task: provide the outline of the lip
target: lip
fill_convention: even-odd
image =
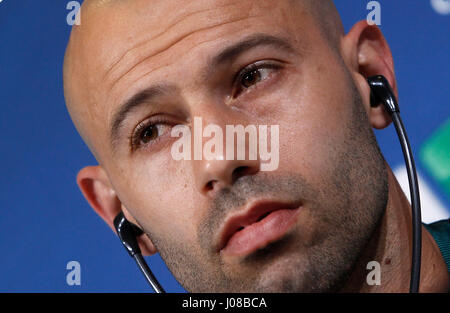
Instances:
[[[231,216],[227,219],[219,233],[217,249],[218,252],[229,254],[248,254],[276,240],[285,234],[290,227],[295,221],[301,206],[301,202],[286,202],[270,200],[250,202],[241,212]],[[236,242],[239,236],[248,242],[243,247],[236,248]],[[249,242],[248,238],[258,234],[258,237]]]

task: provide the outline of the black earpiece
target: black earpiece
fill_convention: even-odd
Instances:
[[[140,254],[141,252],[137,241],[137,237],[143,233],[141,229],[132,223],[127,220],[122,211],[114,218],[114,225],[117,233],[121,241],[125,248],[131,256],[133,256],[138,253]]]
[[[143,257],[137,241],[137,237],[143,234],[143,231],[138,227],[132,223],[127,220],[121,211],[114,219],[114,225],[119,238],[125,248],[130,255],[135,261],[149,283],[152,286],[156,293],[165,293],[165,292],[148,266]]]
[[[372,107],[377,107],[381,102],[390,114],[396,112],[400,112],[396,97],[395,96],[389,83],[385,77],[381,75],[378,75],[367,78],[368,83],[371,89],[371,93],[370,98]]]

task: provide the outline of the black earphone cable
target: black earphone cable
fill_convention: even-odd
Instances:
[[[367,78],[367,81],[371,89],[371,106],[375,107],[382,103],[385,109],[392,118],[402,149],[405,161],[409,183],[412,212],[412,257],[411,266],[410,293],[417,293],[419,289],[420,279],[421,257],[422,234],[421,223],[421,211],[420,196],[416,169],[410,144],[407,136],[406,131],[400,116],[400,109],[397,100],[387,79],[381,75],[378,75]]]
[[[408,175],[412,212],[412,259],[410,286],[410,293],[417,293],[419,289],[421,261],[421,241],[422,236],[421,219],[421,208],[417,175],[414,160],[408,138],[400,116],[398,112],[393,112],[391,116],[395,126],[403,152]]]
[[[133,257],[141,271],[144,275],[148,282],[152,287],[156,293],[165,293],[165,291],[161,286],[156,278],[148,266],[143,257],[141,253],[137,253],[133,255]]]

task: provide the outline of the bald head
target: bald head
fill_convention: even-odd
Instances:
[[[133,48],[146,41],[151,41],[150,45],[161,47],[153,50],[156,55],[162,53],[161,49],[169,48],[171,44],[161,44],[164,38],[173,43],[188,36],[182,25],[187,24],[191,32],[200,31],[191,25],[204,23],[206,27],[236,22],[279,11],[279,22],[283,21],[292,31],[296,29],[296,21],[301,21],[304,14],[312,17],[322,36],[327,39],[333,49],[337,49],[343,32],[342,23],[332,1],[299,0],[267,1],[244,1],[237,5],[227,0],[207,2],[199,1],[156,1],[138,0],[131,2],[124,0],[85,0],[82,7],[82,22],[80,26],[74,26],[66,51],[64,62],[64,91],[68,110],[77,129],[99,162],[104,139],[99,134],[99,129],[104,127],[105,114],[113,114],[98,102],[105,98],[105,91],[101,87],[114,65],[121,57],[133,54]],[[141,30],[144,23],[147,24],[147,34],[138,41],[133,31]],[[286,14],[292,18],[285,20]],[[132,23],[138,20],[143,22]]]

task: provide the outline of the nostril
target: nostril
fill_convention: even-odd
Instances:
[[[208,182],[204,187],[205,192],[206,192],[210,191],[214,189],[214,182],[216,182],[212,180]]]
[[[245,176],[249,174],[251,174],[252,170],[251,167],[245,166],[241,166],[234,169],[234,170],[232,174],[232,178],[233,182],[234,182],[241,177]]]

